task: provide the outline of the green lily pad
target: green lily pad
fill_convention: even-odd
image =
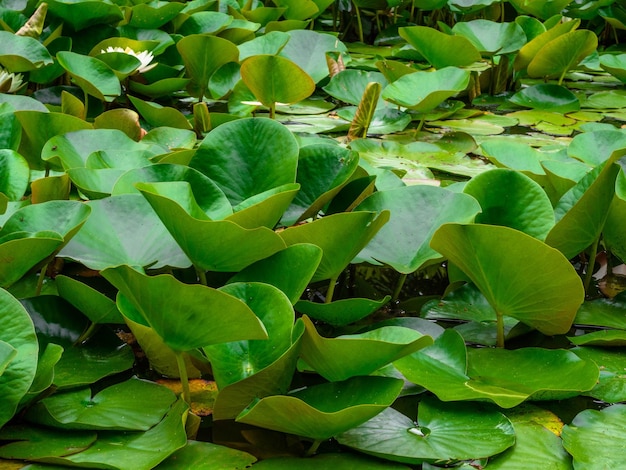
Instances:
[[[178,470],[182,468],[187,468],[197,470],[243,470],[249,468],[256,460],[257,458],[245,452],[207,442],[189,440],[184,447],[176,451],[164,461],[154,468],[157,470]]]
[[[2,375],[11,361],[14,359],[17,354],[17,350],[7,343],[3,341],[0,341],[0,375]]]
[[[88,202],[84,204],[92,209],[91,215],[78,233],[60,252],[59,256],[66,257],[79,261],[89,268],[99,270],[122,264],[126,264],[139,267],[148,266],[155,268],[166,266],[187,267],[191,264],[142,195],[126,194]]]
[[[333,326],[344,326],[358,321],[372,314],[387,304],[392,297],[386,296],[379,301],[362,298],[354,298],[338,300],[328,303],[318,303],[302,300],[298,301],[295,305],[295,310],[309,317],[329,324]]]
[[[316,216],[342,188],[347,183],[358,167],[358,157],[357,153],[335,145],[318,144],[306,146],[300,150],[296,180],[300,185],[300,190],[296,195],[294,199],[283,215],[281,220],[284,225],[292,225],[298,221],[307,219]]]
[[[170,275],[146,276],[127,266],[105,269],[101,274],[118,289],[118,307],[125,316],[133,315],[130,320],[152,327],[170,348],[177,352],[189,350],[216,343],[249,339],[262,339],[267,337],[262,324],[245,303],[225,292],[200,285],[191,285],[182,283]],[[125,304],[131,304],[136,310],[124,309]],[[135,313],[139,313],[140,317],[135,319]],[[177,316],[172,316],[172,312],[178,312]],[[223,315],[228,311],[228,316]]]
[[[598,166],[587,174],[561,198],[554,208],[556,223],[546,238],[546,243],[560,250],[569,260],[587,248],[597,239],[601,232],[615,191],[615,181],[619,170],[618,166],[611,163],[625,152],[621,150],[613,153],[607,162]],[[590,211],[591,206],[595,209]]]
[[[224,192],[234,206],[248,198],[281,185],[295,182],[298,159],[298,145],[291,132],[279,123],[266,118],[250,118],[233,121],[223,124],[210,132],[200,145],[189,166],[198,170],[213,180]],[[231,176],[240,175],[236,179]]]
[[[254,465],[260,470],[290,470],[296,468],[303,470],[313,470],[325,467],[337,470],[352,470],[357,468],[360,470],[408,470],[408,467],[402,465],[379,461],[355,454],[343,453],[324,453],[308,458],[297,458],[291,457],[266,459]]]
[[[511,0],[510,2],[515,8],[518,11],[532,15],[542,20],[546,20],[555,15],[559,15],[563,9],[571,3],[571,0],[550,0],[546,1],[528,0]]]
[[[541,49],[551,41],[567,33],[576,29],[580,24],[580,20],[576,19],[571,21],[559,23],[531,40],[521,48],[516,57],[514,63],[514,70],[525,70],[531,62],[537,55]]]
[[[486,56],[501,55],[509,54],[517,51],[526,44],[527,40],[523,30],[516,22],[508,23],[478,19],[465,22],[459,22],[454,25],[452,29],[453,33],[467,38],[474,46],[479,51]]]
[[[440,258],[439,254],[429,246],[432,235],[444,222],[471,222],[481,209],[473,198],[438,187],[425,185],[414,185],[374,193],[357,206],[356,210],[380,211],[389,210],[391,215],[389,222],[378,232],[372,240],[358,255],[359,259],[375,264],[381,263],[389,265],[399,272],[408,274],[415,271],[429,261]]]
[[[50,13],[68,23],[74,30],[79,31],[93,25],[116,23],[123,20],[124,16],[120,7],[113,3],[103,2],[91,0],[51,0],[48,2],[48,9]]]
[[[61,457],[73,454],[86,449],[96,441],[97,436],[95,432],[79,431],[62,433],[58,431],[42,427],[32,427],[24,425],[10,425],[0,429],[0,440],[13,441],[0,447],[0,457],[7,459],[36,460],[36,459],[57,456]]]
[[[28,392],[21,401],[21,405],[29,406],[31,402],[40,398],[42,393],[49,389],[53,384],[55,371],[55,367],[60,360],[65,348],[53,343],[49,343],[41,348],[38,360],[36,373],[30,388]]]
[[[24,195],[28,186],[30,175],[30,170],[27,162],[23,157],[13,150],[6,148],[0,150],[0,168],[2,168],[0,175],[0,192],[4,194],[9,200],[13,201],[21,199]]]
[[[583,59],[596,50],[598,43],[598,38],[592,31],[586,30],[578,30],[568,32],[554,39],[548,43],[538,51],[536,56],[532,59],[528,65],[527,72],[530,77],[545,77],[562,79],[566,72],[578,65]]]
[[[240,71],[242,80],[262,104],[273,110],[277,103],[289,104],[301,101],[309,97],[315,91],[315,85],[310,76],[295,63],[284,57],[272,55],[257,55],[249,58],[242,62]]]
[[[145,101],[129,95],[128,98],[148,124],[154,127],[166,126],[184,130],[188,130],[192,129],[192,125],[186,117],[178,110],[174,108],[160,105],[161,104]]]
[[[202,11],[194,13],[185,20],[178,30],[179,33],[184,36],[188,36],[194,34],[216,35],[228,27],[233,22],[233,17],[225,13],[214,11]]]
[[[21,300],[33,320],[39,341],[42,346],[53,344],[61,346],[64,350],[61,358],[54,366],[54,375],[53,384],[60,389],[89,385],[105,377],[128,370],[133,366],[134,356],[130,347],[119,339],[109,328],[101,328],[86,341],[81,344],[76,344],[89,326],[87,318],[60,297],[47,295]]]
[[[356,377],[340,382],[327,383],[305,388],[288,395],[279,395],[267,397],[257,400],[238,415],[237,421],[279,431],[320,440],[328,439],[361,424],[384,410],[396,399],[401,389],[402,381],[392,378],[372,377]]]
[[[286,32],[290,35],[290,39],[278,54],[291,60],[303,70],[317,83],[328,76],[328,68],[326,60],[326,53],[330,51],[347,52],[347,47],[334,35],[302,28]]]
[[[518,405],[528,399],[554,399],[570,397],[592,389],[598,378],[598,369],[592,361],[581,360],[574,353],[564,350],[550,350],[538,348],[524,348],[516,350],[508,350],[497,348],[466,349],[463,338],[454,329],[449,329],[436,339],[433,345],[395,362],[395,366],[408,380],[427,389],[444,401],[474,400],[491,401],[504,408],[510,408]],[[510,372],[503,375],[503,369]]]
[[[626,331],[622,330],[602,330],[568,338],[572,344],[579,346],[589,346],[612,347],[622,347],[626,346]]]
[[[538,84],[523,89],[511,97],[509,101],[520,106],[541,110],[566,113],[580,110],[580,103],[577,97],[570,91],[566,88],[559,85],[551,84]]]
[[[367,84],[373,82],[380,83],[383,88],[389,83],[385,78],[382,73],[352,69],[346,69],[335,75],[331,78],[329,84],[323,88],[329,95],[345,103],[351,104],[356,106],[360,103]],[[377,106],[381,106],[384,102],[380,97]]]
[[[336,338],[325,338],[320,336],[312,322],[307,316],[302,316],[307,330],[302,345],[301,356],[304,361],[327,380],[334,381],[344,380],[351,377],[368,375],[384,366],[433,343],[432,339],[412,329],[392,326],[386,326],[358,334],[340,336]],[[338,357],[344,358],[340,361],[336,361]]]
[[[613,129],[599,130],[588,132],[584,132],[574,137],[566,149],[569,156],[577,159],[589,165],[596,166],[608,160],[613,152],[626,147],[626,132],[621,129],[611,128]]]
[[[292,245],[266,258],[253,263],[236,274],[228,282],[261,282],[275,286],[285,293],[293,305],[298,301],[308,285],[322,257],[322,250],[318,246],[307,243]],[[291,274],[285,277],[287,271]]]
[[[506,169],[493,169],[478,175],[468,182],[463,191],[466,194],[473,196],[481,205],[482,211],[474,218],[477,223],[507,226],[528,234],[540,240],[545,239],[554,224],[554,214],[550,200],[541,186],[520,172]]]
[[[422,26],[399,27],[399,34],[412,46],[432,65],[437,69],[452,66],[468,66],[481,60],[480,52],[476,48],[468,39],[462,36],[455,36],[443,33],[433,28]]]
[[[198,171],[182,165],[162,163],[127,171],[117,179],[112,190],[113,195],[129,193],[139,193],[139,190],[135,187],[135,183],[173,182],[178,181],[184,181],[189,183],[189,187],[199,208],[211,219],[222,219],[232,215],[232,208],[226,196],[213,181]],[[176,194],[177,188],[183,190],[182,186],[176,185],[171,185],[172,192],[167,194]],[[167,188],[164,184],[159,188]]]
[[[446,67],[432,72],[421,72],[405,75],[389,85],[383,90],[382,97],[387,100],[399,105],[421,112],[430,111],[447,99],[466,89],[469,84],[470,72],[456,67]]]
[[[434,398],[425,398],[420,401],[416,420],[390,408],[363,424],[338,436],[337,440],[342,444],[370,455],[394,461],[416,465],[426,462],[450,462],[480,458],[497,454],[512,446],[515,442],[515,433],[510,421],[502,414],[490,407],[479,404],[448,403],[443,404]]]
[[[215,36],[200,34],[192,34],[181,39],[176,45],[179,52],[182,57],[187,75],[192,79],[187,88],[190,94],[200,99],[208,93],[208,86],[211,75],[223,65],[230,62],[236,62],[239,57],[239,51],[235,44],[225,39]]]
[[[621,443],[626,437],[625,429],[623,424],[626,419],[626,405],[620,404],[615,404],[600,411],[588,409],[581,412],[576,416],[570,425],[564,426],[562,436],[564,448],[573,456],[575,468],[580,470],[606,468],[618,468],[626,457],[626,452]],[[603,451],[598,453],[599,445]]]
[[[259,340],[248,340],[204,346],[203,350],[211,363],[213,375],[219,389],[244,379],[267,367],[274,362],[290,348],[294,318],[294,313],[291,303],[282,291],[272,286],[261,283],[229,283],[220,290],[244,301],[260,320],[263,324],[268,336]]]
[[[60,296],[69,302],[86,316],[94,323],[104,323],[123,324],[124,320],[116,306],[114,301],[110,299],[100,292],[84,283],[67,276],[60,275],[55,278],[56,285]]]
[[[428,301],[424,304],[420,313],[423,318],[434,320],[443,320],[450,319],[483,322],[492,322],[496,321],[496,315],[494,310],[482,294],[474,284],[468,283],[448,293],[441,299]]]
[[[11,362],[7,364],[3,372],[0,376],[0,391],[3,397],[3,405],[0,409],[0,427],[8,422],[13,416],[19,403],[29,390],[35,376],[37,364],[37,358],[39,347],[32,322],[26,311],[14,297],[5,290],[0,290],[0,319],[3,325],[0,335],[0,341],[11,347],[16,353],[11,353],[12,357]]]
[[[17,35],[8,31],[0,31],[0,64],[9,71],[13,73],[30,71],[53,63],[52,57],[46,48],[36,39],[32,37]]]
[[[213,415],[214,420],[234,419],[254,400],[268,396],[285,394],[289,389],[296,366],[305,329],[302,320],[298,319],[295,323],[292,330],[291,344],[287,350],[268,366],[236,382],[221,388],[214,404]]]
[[[323,255],[312,281],[319,281],[327,279],[335,279],[374,236],[389,219],[389,211],[384,211],[379,214],[374,212],[360,211],[356,212],[335,214],[321,218],[309,223],[290,227],[278,234],[288,246],[300,243],[311,243],[319,246],[323,251]]]
[[[28,410],[26,419],[36,423],[63,429],[78,429],[97,430],[102,429],[124,431],[145,431],[158,424],[176,400],[176,396],[167,388],[151,382],[133,378],[109,387],[93,395],[91,388],[82,388],[53,395],[42,400]]]
[[[87,94],[95,97],[100,100],[108,102],[112,101],[121,94],[121,86],[119,81],[113,70],[102,61],[94,58],[67,51],[62,51],[57,54],[57,59],[59,63],[70,75],[79,87]]]
[[[247,229],[229,220],[212,221],[208,220],[199,220],[191,215],[175,201],[159,194],[153,189],[155,184],[138,183],[137,186],[173,236],[196,267],[208,271],[237,272],[255,262],[272,255],[286,247],[280,236],[266,227]],[[206,240],[211,240],[211,244],[207,245]]]
[[[571,350],[584,360],[590,360],[594,362],[600,370],[599,380],[596,386],[590,391],[584,393],[584,394],[603,401],[609,403],[623,402],[626,398],[626,378],[623,371],[626,370],[626,357],[622,350],[610,349],[591,347],[577,347]]]
[[[626,82],[626,54],[604,54],[600,56],[600,66],[609,73],[617,78],[624,83]]]
[[[40,458],[39,461],[53,464],[99,468],[104,467],[122,470],[126,468],[132,468],[138,470],[150,470],[177,450],[185,446],[187,442],[184,424],[188,406],[182,400],[178,400],[160,423],[145,432],[134,433],[130,432],[121,433],[113,432],[99,435],[97,441],[86,450],[62,457],[48,457]]]
[[[575,319],[575,323],[581,325],[598,326],[626,330],[626,318],[623,314],[626,304],[626,300],[623,293],[612,299],[598,299],[591,301],[584,302],[578,311]]]
[[[507,227],[480,225],[445,224],[433,235],[431,246],[441,253],[457,266],[476,284],[498,315],[511,316],[546,334],[564,333],[569,330],[577,310],[584,298],[583,286],[579,276],[565,257],[558,251],[523,233]]]
[[[131,15],[129,25],[136,28],[143,29],[155,29],[159,28],[169,21],[175,18],[185,6],[185,4],[162,2],[154,2],[142,3],[133,5],[131,9]]]
[[[272,31],[251,40],[238,45],[239,53],[239,59],[242,63],[246,59],[253,56],[265,54],[272,55],[278,54],[289,40],[290,38],[289,34],[281,31]]]

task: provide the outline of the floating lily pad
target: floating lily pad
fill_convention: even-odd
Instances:
[[[337,440],[342,444],[370,455],[394,461],[416,465],[426,462],[469,460],[497,454],[512,446],[515,442],[515,433],[510,421],[502,414],[490,407],[479,404],[448,403],[444,404],[433,398],[424,398],[420,402],[415,420],[393,409],[389,408],[360,426],[337,436]]]
[[[279,395],[267,397],[257,400],[238,415],[237,421],[270,429],[321,440],[337,435],[364,422],[383,411],[397,398],[402,386],[402,381],[392,378],[372,377],[354,377],[345,381],[328,383],[305,388],[288,395]]]
[[[584,360],[590,360],[594,362],[600,370],[600,374],[598,384],[590,391],[584,393],[584,394],[608,403],[622,402],[626,400],[626,378],[623,373],[626,369],[626,357],[622,350],[598,348],[594,347],[577,347],[571,350]]]
[[[516,406],[528,399],[550,399],[570,397],[592,389],[598,378],[598,369],[592,361],[580,360],[574,353],[564,350],[551,350],[536,348],[524,348],[516,350],[507,350],[500,348],[484,348],[467,350],[460,334],[454,330],[449,329],[436,339],[433,345],[395,362],[396,368],[409,380],[430,390],[442,401],[474,400],[491,401],[504,408]],[[503,375],[501,370],[508,370],[508,374]]]
[[[87,431],[63,432],[42,427],[32,427],[24,425],[10,425],[0,429],[0,439],[13,441],[0,447],[0,457],[8,459],[33,460],[40,458],[56,456],[60,457],[70,455],[84,450],[93,444],[97,437],[96,433]]]
[[[208,442],[189,440],[184,447],[176,451],[169,457],[155,468],[158,470],[178,470],[182,468],[187,468],[197,470],[243,470],[250,467],[257,459],[250,454],[228,447],[218,445]]]
[[[53,395],[40,401],[30,408],[26,417],[29,421],[63,429],[99,430],[100,429],[145,431],[158,424],[177,398],[170,390],[154,383],[134,378],[106,388],[95,394],[88,388],[83,388]]]
[[[360,470],[408,470],[408,467],[402,465],[379,461],[355,454],[345,453],[324,453],[308,458],[295,458],[291,457],[281,458],[270,458],[257,463],[258,470],[290,470],[294,468],[298,468],[302,470],[314,470],[325,467],[337,470],[352,470],[356,468]]]
[[[562,435],[564,448],[574,457],[575,468],[580,470],[606,468],[618,468],[626,458],[626,451],[621,444],[626,437],[626,432],[623,424],[626,419],[626,405],[616,404],[599,411],[590,409],[580,412],[574,419],[571,424],[564,427]],[[601,445],[602,452],[597,451]]]
[[[551,84],[538,84],[523,89],[511,97],[509,101],[520,106],[536,109],[567,113],[573,111],[578,111],[580,108],[580,103],[577,97],[570,91],[566,88],[559,85]]]

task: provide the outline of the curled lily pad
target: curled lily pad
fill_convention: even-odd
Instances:
[[[481,60],[481,55],[474,45],[466,38],[462,36],[454,36],[443,33],[433,28],[422,26],[413,26],[409,27],[400,27],[399,34],[405,39],[434,67],[438,69],[451,66],[467,66]]]
[[[358,334],[341,336],[336,338],[325,338],[320,336],[309,318],[305,315],[303,319],[306,327],[306,333],[303,341],[301,354],[304,361],[327,380],[337,381],[360,375],[367,375],[404,356],[432,344],[432,339],[412,329],[393,326],[386,326]],[[344,359],[336,361],[337,356]]]
[[[511,53],[519,50],[526,42],[526,36],[521,27],[516,22],[508,23],[502,23],[486,20],[479,19],[470,21],[456,23],[452,29],[455,34],[465,37],[482,53],[487,56],[510,54]]]
[[[370,455],[394,461],[417,465],[426,462],[450,462],[475,459],[497,454],[512,446],[515,441],[515,433],[510,421],[502,414],[490,407],[478,404],[448,403],[444,404],[433,398],[424,398],[419,404],[416,420],[390,408],[363,424],[338,436],[337,440],[342,444]]]
[[[381,412],[393,402],[399,394],[402,386],[402,381],[393,378],[369,376],[371,377],[356,377],[340,382],[333,382],[305,388],[288,395],[279,395],[267,397],[255,401],[237,416],[237,421],[258,426],[320,440],[326,439],[346,431],[366,421]]]
[[[302,313],[315,320],[319,320],[334,326],[344,326],[362,319],[372,314],[388,303],[391,298],[389,295],[378,301],[362,298],[355,298],[338,300],[328,303],[318,303],[302,300],[296,303],[295,308],[298,312]]]
[[[173,351],[185,351],[216,343],[249,339],[261,339],[267,337],[262,323],[245,304],[235,297],[224,292],[204,286],[183,284],[170,275],[147,276],[138,272],[127,266],[105,269],[101,274],[121,291],[118,297],[118,306],[125,316],[133,315],[130,320],[152,327]],[[127,304],[131,304],[135,310],[123,308]],[[175,317],[171,312],[179,312]]]
[[[61,65],[72,77],[77,84],[87,94],[93,96],[102,101],[110,102],[121,94],[121,86],[119,81],[112,69],[100,60],[90,57],[71,52],[62,51],[57,54],[57,59]]]
[[[447,67],[431,72],[421,72],[405,75],[386,87],[383,92],[383,98],[396,104],[421,112],[430,111],[447,99],[466,89],[469,84],[470,72],[456,67]]]
[[[117,308],[114,301],[110,299],[100,292],[84,283],[67,276],[59,275],[55,279],[59,295],[69,302],[84,314],[94,323],[124,323],[123,318]]]

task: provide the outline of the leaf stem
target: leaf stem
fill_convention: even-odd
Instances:
[[[362,44],[364,41],[363,27],[359,8],[356,4],[355,5],[354,3],[356,13],[358,26],[359,40]]]
[[[40,272],[36,287],[35,295],[38,296],[40,295],[42,290],[45,277],[47,271],[48,263],[46,263],[42,268]]]
[[[339,275],[333,277],[329,280],[329,284],[328,289],[326,294],[325,303],[329,303],[333,300],[332,299],[335,289]]]
[[[405,273],[401,273],[393,293],[392,299],[392,303],[393,302],[397,301],[407,278],[407,274]]]
[[[505,344],[504,325],[503,316],[500,312],[496,312],[496,326],[497,330],[496,343],[496,347],[500,348],[504,348]]]
[[[305,455],[307,457],[314,455],[321,444],[322,442],[322,440],[318,439],[316,439],[308,450]]]
[[[589,288],[593,274],[594,265],[598,247],[600,236],[598,236],[595,241],[591,244],[590,248],[589,257],[587,264],[584,280],[584,289],[586,294],[589,295]]]
[[[175,354],[176,359],[181,383],[183,392],[183,400],[189,405],[191,405],[191,397],[188,376],[183,354],[182,352],[176,351]]]
[[[208,285],[207,281],[206,272],[196,266],[195,268],[199,280],[202,285],[206,286]]]

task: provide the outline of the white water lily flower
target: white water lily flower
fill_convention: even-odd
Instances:
[[[23,75],[21,74],[9,73],[1,68],[0,69],[0,93],[14,93],[22,87],[23,83]]]
[[[124,53],[136,57],[141,63],[141,64],[134,73],[144,73],[150,70],[156,66],[156,63],[152,64],[151,63],[154,58],[153,54],[149,51],[145,50],[145,51],[136,52],[129,47],[124,48],[120,47],[114,47],[110,46],[105,50],[101,50],[101,54],[107,53],[118,52]]]

